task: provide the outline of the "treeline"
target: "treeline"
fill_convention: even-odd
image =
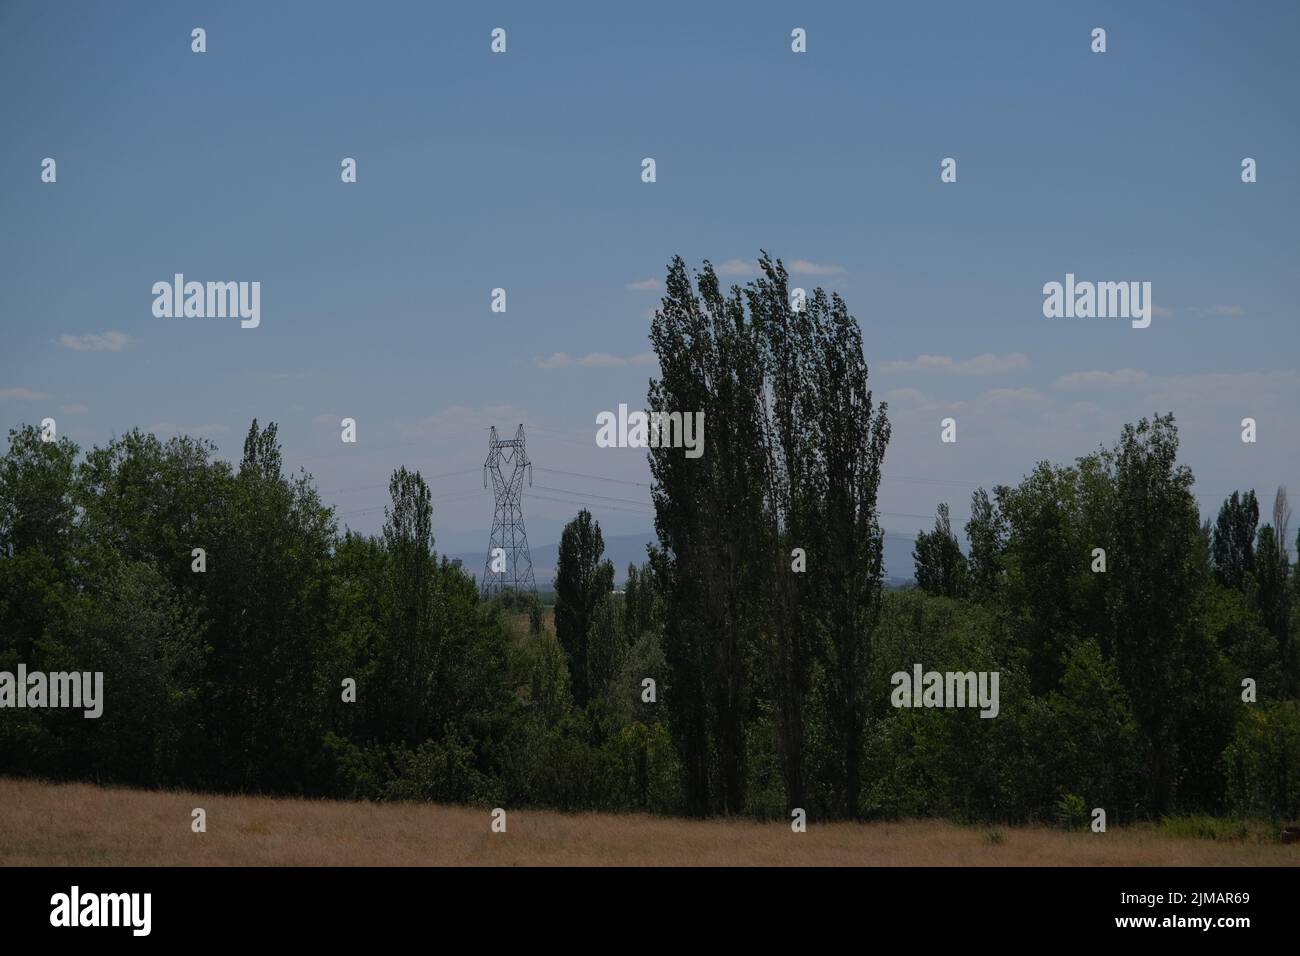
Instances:
[[[1260,511],[1254,490],[1225,499],[1215,522],[1200,522],[1189,469],[1177,464],[1177,431],[1171,415],[1125,427],[1117,445],[1061,466],[1043,462],[1017,486],[975,491],[965,531],[969,554],[964,554],[942,503],[933,529],[918,535],[914,552],[916,584],[923,592],[950,600],[962,613],[985,614],[989,645],[1022,690],[1011,699],[1040,727],[1051,727],[1059,738],[1056,755],[1043,754],[1043,767],[1058,763],[1055,787],[1141,816],[1183,808],[1295,819],[1300,813],[1300,576],[1292,573],[1287,546],[1291,513],[1285,488],[1277,489],[1271,523],[1259,527]]]
[[[252,423],[238,464],[222,461],[208,441],[130,433],[87,452],[20,426],[0,462],[0,671],[104,671],[104,716],[49,708],[0,710],[0,773],[215,790],[519,806],[783,817],[799,806],[813,819],[929,816],[1013,822],[1077,817],[1081,808],[1105,807],[1113,823],[1179,812],[1300,817],[1299,578],[1289,568],[1285,495],[1263,529],[1254,493],[1231,496],[1214,526],[1202,525],[1169,416],[1127,426],[1116,445],[1066,466],[1042,463],[1016,486],[975,492],[964,553],[946,509],[916,543],[916,588],[883,591],[877,491],[890,431],[885,406],[872,400],[858,325],[839,298],[816,289],[799,304],[782,265],[763,256],[760,279],[725,291],[708,263],[694,278],[674,259],[651,334],[662,372],[649,386],[651,410],[703,413],[709,439],[699,459],[667,446],[650,449],[658,543],[617,593],[598,523],[584,510],[563,530],[552,614],[528,594],[483,601],[472,577],[436,554],[431,493],[420,473],[395,470],[381,535],[342,531],[306,473],[286,473],[274,427]],[[971,708],[892,708],[891,674],[925,671],[999,672],[1000,706],[991,720]]]
[[[285,475],[274,425],[252,424],[237,468],[217,458],[210,442],[181,436],[166,441],[134,431],[84,455],[67,439],[46,443],[30,425],[14,430],[0,468],[0,670],[104,672],[103,717],[86,720],[79,709],[0,709],[0,773],[152,786],[368,798],[671,811],[680,804],[667,730],[639,707],[639,672],[659,666],[646,642],[624,638],[647,633],[649,608],[609,595],[610,574],[592,608],[592,678],[577,685],[583,706],[575,706],[570,667],[535,603],[518,596],[485,604],[473,579],[435,553],[430,491],[419,473],[394,472],[382,535],[342,534],[306,474]]]

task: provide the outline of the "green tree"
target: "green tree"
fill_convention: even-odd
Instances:
[[[1213,560],[1218,580],[1225,586],[1239,588],[1244,586],[1246,575],[1253,572],[1255,560],[1254,546],[1259,515],[1259,508],[1255,494],[1253,489],[1242,496],[1236,491],[1226,500],[1220,510],[1215,527],[1212,548]]]
[[[1227,775],[1230,804],[1234,811],[1244,816],[1262,815],[1275,820],[1293,820],[1300,816],[1300,702],[1289,700],[1262,703],[1248,709],[1241,719],[1233,743],[1224,750],[1223,763]]]
[[[254,419],[244,443],[244,453],[234,478],[222,482],[202,586],[205,590],[207,663],[199,693],[205,720],[193,750],[193,776],[204,785],[243,790],[260,788],[300,793],[314,784],[319,743],[331,706],[319,667],[329,633],[328,579],[326,571],[337,532],[332,510],[322,505],[309,474],[285,475],[274,422],[262,430]]]
[[[791,572],[791,555],[795,547],[814,551],[814,562],[830,559],[829,549],[813,545],[823,541],[823,512],[827,502],[825,418],[818,413],[816,334],[829,330],[829,299],[818,289],[803,309],[792,309],[787,270],[764,253],[759,262],[761,276],[746,291],[750,322],[759,350],[761,378],[747,377],[748,387],[757,389],[760,431],[752,473],[764,484],[765,514],[754,543],[753,585],[762,618],[753,634],[766,665],[760,694],[772,700],[772,729],[787,809],[807,806],[805,727],[811,667],[819,652],[815,615],[822,596],[815,593],[821,575]]]
[[[590,652],[593,623],[597,609],[613,589],[613,563],[602,560],[604,545],[599,523],[594,521],[589,511],[582,509],[572,522],[566,525],[561,535],[555,580],[556,598],[554,613],[557,638],[568,656],[574,700],[580,706],[584,706],[596,689],[593,685]]]
[[[624,630],[630,636],[634,636],[639,633],[641,590],[638,570],[635,564],[629,562],[624,590],[624,595],[622,605],[622,615]]]
[[[1265,626],[1277,638],[1285,656],[1290,629],[1290,606],[1291,602],[1289,557],[1285,549],[1279,546],[1277,535],[1273,525],[1265,525],[1259,530],[1255,559],[1255,574],[1258,586],[1257,600]]]
[[[1086,511],[1087,485],[1081,480],[1081,467],[1097,470],[1097,458],[1081,459],[1078,467],[1061,467],[1043,461],[1015,487],[999,486],[995,491],[999,510],[1007,519],[1008,535],[1002,561],[1005,569],[1002,605],[1008,609],[1014,643],[1024,651],[1033,691],[1043,694],[1060,685],[1067,650],[1081,637],[1094,636],[1108,653],[1113,653],[1109,619],[1091,627],[1082,609],[1085,589],[1098,585],[1091,570],[1091,551],[1104,541],[1110,553],[1109,529],[1089,530],[1080,519]]]
[[[74,475],[78,447],[66,438],[53,442],[42,442],[38,428],[24,425],[9,432],[9,449],[0,461],[0,650],[12,656],[11,664],[33,661],[38,644],[44,635],[58,633],[67,626],[70,603],[80,588],[71,565],[77,535]]]
[[[1200,586],[1199,521],[1189,468],[1177,464],[1178,434],[1171,414],[1125,426],[1119,444],[1107,456],[1114,466],[1117,511],[1113,536],[1116,545],[1114,623],[1117,670],[1132,703],[1147,755],[1147,806],[1153,813],[1163,812],[1170,804],[1179,764],[1178,714],[1186,678],[1187,650],[1194,636],[1194,602]]]
[[[40,549],[57,564],[61,564],[71,543],[74,512],[73,487],[74,464],[79,448],[67,438],[47,442],[42,440],[40,430],[33,426],[23,426],[9,432],[9,449],[0,463],[0,554],[12,556],[30,549]]]
[[[965,595],[967,585],[968,573],[966,558],[961,551],[959,542],[951,529],[949,510],[947,503],[940,503],[934,527],[931,532],[920,532],[916,539],[913,554],[917,586],[929,593],[953,598]]]
[[[814,402],[821,446],[821,480],[804,485],[813,502],[806,509],[821,518],[815,525],[824,543],[826,572],[817,577],[823,588],[813,612],[802,624],[825,633],[826,712],[835,754],[833,779],[840,811],[850,818],[859,817],[863,754],[868,708],[866,675],[882,602],[883,538],[877,507],[879,484],[891,430],[885,403],[875,404],[870,388],[860,328],[839,295],[826,296],[816,289],[808,309],[816,324],[813,353]],[[824,489],[824,506],[818,507],[815,500]]]
[[[1001,555],[1005,546],[1006,532],[1006,523],[996,504],[981,486],[972,494],[971,517],[964,528],[971,549],[968,561],[971,594],[977,600],[991,600],[996,594],[1001,582],[1002,574]]]
[[[652,412],[703,415],[708,443],[703,455],[688,458],[682,448],[652,447],[649,452],[659,546],[651,554],[656,586],[664,598],[664,649],[672,675],[674,738],[680,749],[689,813],[740,813],[746,800],[746,725],[753,699],[753,665],[763,609],[751,599],[770,578],[770,548],[763,547],[772,526],[764,515],[767,491],[761,343],[747,314],[739,287],[724,295],[711,264],[706,261],[698,276],[698,296],[680,256],[670,263],[663,305],[652,321],[651,337],[662,375],[649,383],[648,406]]]
[[[391,507],[385,507],[384,544],[387,557],[387,612],[388,618],[386,660],[391,669],[389,675],[395,729],[402,740],[413,747],[430,733],[429,712],[433,694],[434,663],[439,652],[434,624],[434,568],[431,492],[419,472],[409,472],[403,467],[395,471],[390,480]]]
[[[620,669],[627,654],[629,641],[624,628],[618,600],[611,592],[607,592],[594,609],[587,645],[589,691],[593,696],[607,694]]]

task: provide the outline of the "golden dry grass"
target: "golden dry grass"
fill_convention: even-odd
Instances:
[[[294,800],[103,788],[91,785],[0,779],[0,865],[254,865],[445,865],[730,866],[1137,865],[1223,866],[1300,864],[1300,846],[1253,840],[1234,842],[1177,838],[1150,826],[1114,828],[1105,834],[1069,833],[1043,828],[998,828],[1003,842],[990,841],[987,828],[957,826],[939,821],[811,825],[805,834],[794,834],[786,823],[675,820],[640,815],[574,814],[524,810],[509,812],[507,834],[491,834],[488,810],[447,806]],[[207,811],[207,833],[191,833],[191,810],[199,806]]]

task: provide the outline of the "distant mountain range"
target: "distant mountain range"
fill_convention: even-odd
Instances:
[[[657,540],[652,533],[613,535],[604,537],[605,557],[613,562],[615,569],[615,583],[619,588],[625,583],[628,564],[642,565],[647,559],[646,547]],[[913,538],[886,532],[884,543],[884,559],[886,583],[897,585],[911,580],[913,569],[912,551]],[[531,546],[530,550],[537,589],[544,592],[552,590],[558,556],[558,543]],[[451,553],[449,558],[460,558],[466,571],[476,577],[481,576],[486,562],[486,551]]]

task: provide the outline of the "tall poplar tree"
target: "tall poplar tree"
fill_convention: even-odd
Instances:
[[[613,589],[613,567],[611,562],[602,560],[604,545],[599,523],[594,521],[589,511],[584,508],[562,531],[555,578],[556,598],[554,617],[557,637],[568,658],[574,701],[583,707],[596,689],[592,684],[591,642],[595,614]]]

